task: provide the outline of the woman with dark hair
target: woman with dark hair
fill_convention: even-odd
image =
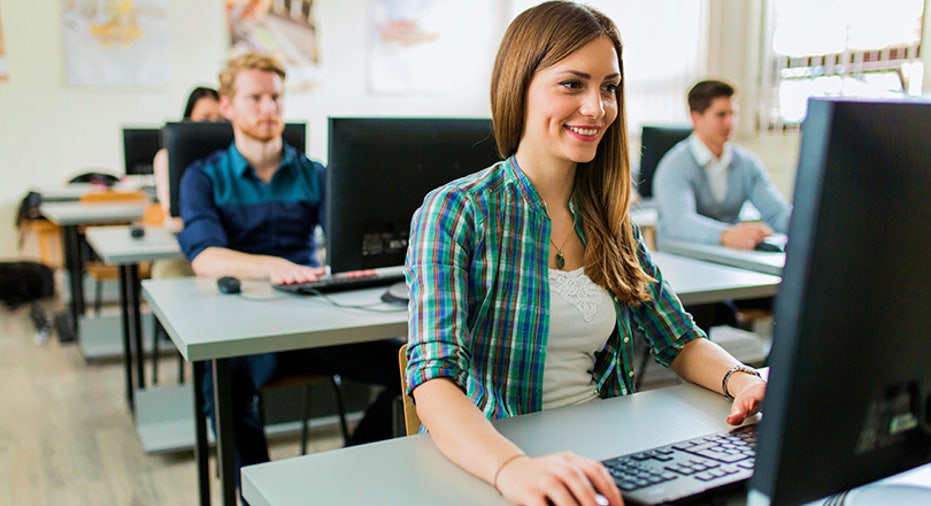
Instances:
[[[199,86],[194,88],[189,94],[183,113],[183,120],[199,122],[208,121],[221,121],[225,120],[220,110],[218,92],[212,88]],[[169,216],[170,199],[169,194],[168,156],[167,149],[163,148],[157,152],[153,161],[153,172],[155,180],[156,194],[165,216]]]
[[[405,270],[411,294],[407,380],[419,416],[440,451],[453,462],[492,485],[507,499],[518,504],[622,504],[618,488],[601,463],[568,453],[530,457],[495,429],[489,420],[634,393],[634,330],[643,330],[656,360],[687,380],[734,398],[729,423],[738,424],[758,410],[765,393],[765,382],[705,336],[682,307],[650,257],[629,211],[631,181],[623,85],[622,46],[617,28],[608,17],[588,6],[565,1],[545,2],[518,15],[505,32],[492,72],[491,104],[495,135],[503,161],[431,192],[413,218]]]
[[[224,119],[220,112],[219,103],[219,96],[217,91],[211,88],[205,87],[196,87],[190,93],[183,114],[183,119],[193,121],[220,121]]]

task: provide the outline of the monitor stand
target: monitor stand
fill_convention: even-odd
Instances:
[[[405,281],[400,281],[390,286],[386,292],[381,297],[381,301],[389,303],[401,303],[406,304],[409,300],[409,294],[407,285]]]
[[[905,484],[872,484],[848,491],[840,504],[847,506],[876,506],[899,505],[931,505],[931,488]]]

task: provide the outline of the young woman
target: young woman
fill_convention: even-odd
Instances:
[[[520,14],[507,29],[492,71],[491,101],[495,135],[503,162],[431,192],[414,217],[406,270],[411,295],[407,378],[417,412],[441,453],[458,465],[494,486],[506,499],[518,504],[595,505],[599,493],[612,504],[623,503],[619,491],[601,463],[568,453],[531,457],[496,431],[488,420],[633,393],[633,329],[643,329],[656,359],[687,380],[735,398],[728,422],[738,424],[757,411],[764,396],[765,382],[704,336],[681,305],[651,260],[629,215],[630,179],[620,36],[612,21],[591,7],[564,1],[543,3]]]

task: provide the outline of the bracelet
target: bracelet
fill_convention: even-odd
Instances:
[[[727,400],[732,400],[735,398],[729,393],[728,386],[728,381],[732,374],[740,372],[752,375],[761,378],[760,373],[754,369],[753,369],[741,364],[742,365],[735,365],[728,370],[723,377],[722,382],[722,390],[724,395]]]
[[[527,456],[523,453],[519,453],[509,457],[500,464],[494,475],[493,480],[493,485],[496,490],[501,494],[500,490],[498,489],[497,482],[500,473],[507,464],[518,458]]]

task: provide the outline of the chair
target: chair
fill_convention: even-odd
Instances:
[[[639,194],[644,198],[651,198],[653,194],[653,179],[657,166],[664,155],[676,144],[690,135],[693,128],[686,126],[659,126],[643,125],[641,135],[641,156],[639,168],[639,176],[637,180]]]
[[[407,387],[406,371],[407,367],[407,349],[408,345],[406,343],[399,348],[399,367],[401,383],[401,395],[403,403],[403,409],[406,434],[407,436],[418,434],[422,424],[412,400],[406,393]]]
[[[216,151],[228,148],[233,141],[233,131],[230,123],[218,122],[189,122],[167,122],[162,130],[162,143],[168,153],[170,208],[170,216],[180,216],[179,195],[180,182],[184,171],[194,162],[205,158]],[[301,152],[305,152],[306,140],[306,125],[302,123],[287,123],[282,135],[286,143],[294,147]]]
[[[329,382],[333,388],[337,404],[340,420],[340,427],[344,443],[349,441],[348,427],[345,408],[342,395],[341,382],[341,377],[337,375],[313,374],[306,374],[283,377],[268,383],[263,387],[259,397],[259,411],[264,427],[264,409],[262,392],[270,389],[287,387],[297,385],[303,385],[302,410],[301,455],[306,455],[308,442],[311,399],[313,385],[323,381]]]
[[[146,203],[151,199],[143,191],[132,191],[126,192],[107,190],[105,191],[93,191],[85,193],[79,198],[79,202],[84,204]],[[119,279],[119,267],[95,260],[90,260],[85,263],[85,271],[96,282],[95,289],[94,311],[96,315],[100,315],[102,303],[102,287],[104,281],[115,281]],[[148,277],[149,263],[142,263],[140,267],[140,278]]]

